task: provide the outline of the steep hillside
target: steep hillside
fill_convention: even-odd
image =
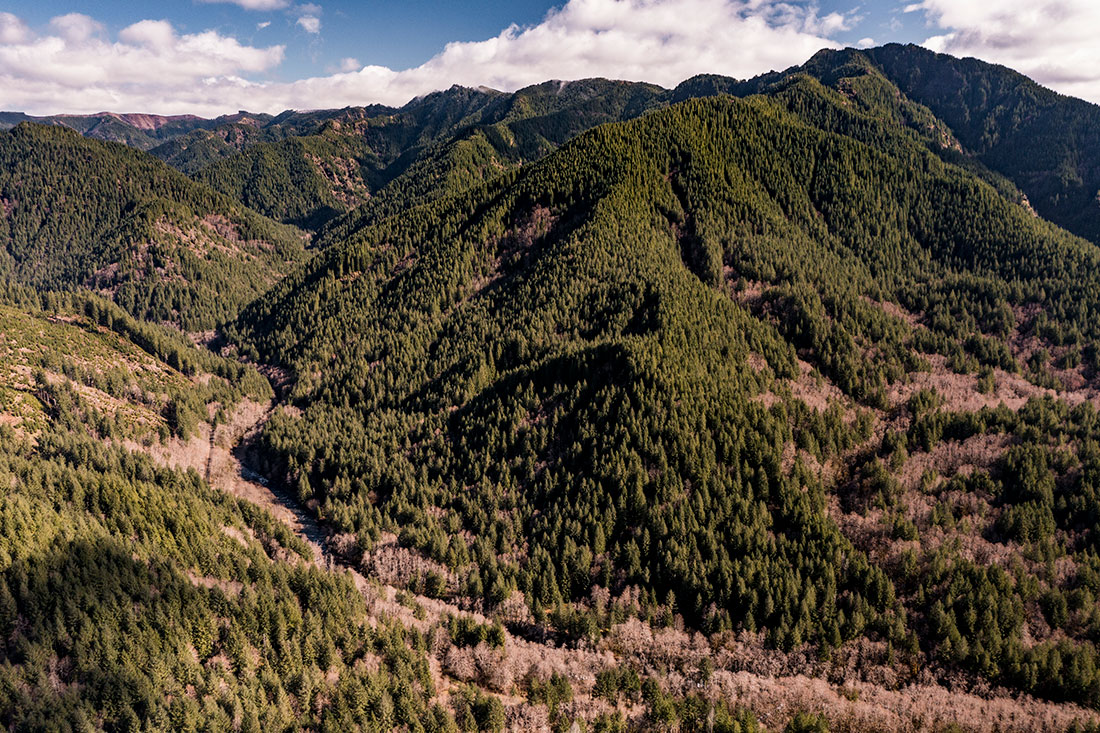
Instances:
[[[851,75],[837,72],[863,62],[890,81],[905,99],[924,106],[945,124],[963,153],[1012,181],[1024,193],[1038,214],[1087,239],[1100,241],[1100,106],[1059,94],[1010,69],[973,59],[959,59],[911,45],[894,44],[866,50],[822,51],[798,70],[813,74],[831,85]]]
[[[384,164],[359,134],[346,135],[330,130],[322,134],[289,138],[279,142],[254,144],[235,156],[217,161],[193,174],[194,178],[275,219],[299,226],[316,229],[335,217],[365,202],[380,185]]]
[[[236,313],[240,306],[256,297],[305,256],[303,235],[295,229],[274,223],[202,185],[197,184],[152,157],[123,146],[89,140],[62,128],[23,124],[0,136],[0,266],[9,280],[44,288],[87,287],[104,292],[137,317],[173,322],[190,331],[207,329]]]
[[[365,114],[373,116],[393,115],[397,109],[376,105],[363,108],[350,108],[346,110],[326,110],[303,112],[287,111],[275,116],[242,112],[217,118],[196,129],[172,136],[149,150],[151,154],[190,176],[203,168],[223,159],[232,157],[254,145],[262,143],[276,143],[291,138],[316,134],[328,121],[341,118],[347,115]]]
[[[586,724],[593,730],[622,730],[628,723],[617,697],[625,699],[631,727],[647,728],[672,720],[692,729],[712,720],[717,730],[763,732],[751,709],[729,700],[708,701],[686,683],[666,690],[653,670],[660,649],[637,638],[637,626],[623,625],[612,649],[563,648],[510,634],[494,619],[389,585],[407,570],[400,549],[390,545],[369,578],[341,566],[346,537],[326,536],[305,516],[302,521],[239,460],[250,452],[242,441],[273,395],[257,371],[198,349],[178,333],[132,319],[112,303],[90,294],[36,292],[8,285],[0,294],[0,477],[7,488],[0,516],[0,722],[13,730],[359,730],[363,731],[556,730]],[[1070,713],[1050,707],[1016,711],[1024,721],[1069,721]],[[695,668],[700,650],[671,638],[679,666]],[[746,701],[778,726],[791,716],[770,715],[767,692]],[[957,701],[955,711],[979,704],[974,698]]]
[[[270,399],[270,386],[256,371],[196,349],[180,336],[131,319],[114,305],[93,296],[62,294],[42,295],[8,288],[0,308],[0,370],[4,373],[0,423],[0,479],[6,488],[0,518],[0,719],[5,728],[21,730],[261,730],[267,727],[388,730],[400,724],[433,731],[450,717],[429,704],[432,687],[426,656],[407,641],[401,625],[369,615],[351,575],[318,567],[308,546],[264,510],[213,489],[198,471],[175,469],[154,457],[174,451],[187,437],[183,414],[193,429],[210,419],[223,420],[244,402]]]
[[[272,471],[343,531],[354,532],[367,559],[384,531],[439,563],[446,593],[482,599],[493,608],[520,590],[538,623],[581,637],[602,633],[598,594],[640,592],[639,615],[654,620],[677,613],[701,630],[762,631],[774,647],[831,649],[864,638],[882,643],[881,661],[904,679],[930,663],[945,677],[960,672],[1056,699],[1100,705],[1094,638],[1098,620],[1084,594],[1052,618],[1038,600],[1093,587],[1089,501],[1068,513],[1027,492],[1001,484],[1056,436],[1025,431],[1020,452],[993,453],[978,532],[1008,563],[937,542],[882,556],[878,543],[917,539],[940,525],[913,524],[911,500],[889,468],[950,438],[1018,427],[1040,417],[976,418],[956,429],[934,393],[918,388],[947,367],[956,374],[1065,389],[1063,366],[1090,385],[1097,366],[1098,250],[1014,204],[985,182],[929,150],[927,133],[851,105],[850,97],[794,74],[761,97],[696,101],[589,132],[536,165],[360,230],[248,308],[229,336],[251,357],[293,369],[292,410],[277,412],[262,435]],[[1040,548],[1077,569],[1067,576],[1024,561]],[[1041,468],[1054,482],[1071,480],[1084,455]],[[925,493],[948,497],[957,485],[932,474]],[[889,530],[881,536],[856,520],[873,509]]]
[[[262,125],[256,124],[253,120],[225,122],[210,129],[200,129],[188,132],[161,143],[149,150],[151,154],[190,176],[208,165],[224,158],[235,155],[244,149],[259,142],[284,139],[281,135],[273,137],[265,133]]]
[[[500,122],[490,118],[420,152],[405,172],[377,192],[368,206],[337,223],[335,240],[378,218],[491,177],[515,165],[538,159],[578,133],[607,121],[627,119],[671,103],[726,94],[742,97],[772,92],[800,74],[809,74],[847,97],[866,114],[895,122],[917,133],[941,158],[982,178],[1010,200],[1033,206],[1040,215],[1092,241],[1098,241],[1100,174],[1092,159],[1100,118],[1095,105],[1056,94],[1013,71],[972,59],[962,60],[910,46],[892,45],[870,50],[823,51],[801,66],[743,81],[709,74],[695,77],[668,91],[634,84],[615,87],[604,82],[548,83],[515,93]]]
[[[907,96],[925,106],[950,125],[962,144],[989,167],[1011,178],[1026,194],[1039,214],[1083,237],[1100,243],[1100,106],[1056,93],[1012,70],[971,59],[958,59],[915,47],[895,45],[870,50],[866,53]]]
[[[249,146],[239,155],[216,162],[196,172],[194,177],[276,219],[316,229],[337,215],[353,210],[381,192],[383,200],[355,217],[377,218],[377,210],[396,210],[464,187],[547,154],[572,137],[599,124],[633,117],[662,103],[665,91],[652,85],[592,79],[573,82],[549,82],[510,94],[457,87],[413,101],[399,110],[350,108],[324,121],[315,133]]]

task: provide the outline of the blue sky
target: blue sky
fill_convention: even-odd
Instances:
[[[358,2],[318,0],[314,3],[290,3],[278,10],[252,10],[227,2],[166,2],[158,5],[130,0],[101,0],[97,2],[67,2],[63,0],[46,0],[38,2],[13,2],[2,8],[22,17],[28,24],[45,27],[53,17],[78,12],[96,18],[113,33],[142,19],[168,19],[183,33],[212,29],[255,45],[286,44],[286,61],[276,74],[287,79],[323,73],[346,57],[396,68],[408,68],[426,61],[451,41],[476,41],[494,36],[511,23],[525,25],[539,22],[553,3],[522,0],[481,3],[473,10],[461,3],[408,0],[401,2]],[[311,34],[297,24],[300,6],[309,4],[320,6],[320,33]],[[261,30],[257,26],[265,21],[271,24]]]
[[[144,19],[168,19],[183,33],[212,29],[255,45],[285,44],[286,60],[270,76],[284,80],[324,74],[348,58],[398,69],[412,68],[430,59],[451,41],[478,41],[496,36],[511,24],[526,26],[539,23],[551,8],[564,4],[539,0],[494,0],[490,2],[466,3],[406,0],[402,2],[319,0],[310,4],[319,6],[320,31],[312,35],[296,23],[302,3],[290,3],[278,10],[251,10],[229,2],[169,2],[158,5],[130,0],[102,0],[95,2],[45,0],[33,2],[14,2],[4,9],[22,17],[30,25],[45,28],[52,18],[74,12],[94,17],[111,33]],[[919,42],[929,35],[922,15],[903,12],[905,4],[889,0],[861,3],[832,0],[818,3],[821,14],[855,11],[861,17],[851,30],[836,34],[836,39],[849,46],[869,36],[877,42]],[[260,30],[258,24],[271,23]]]
[[[545,80],[600,76],[644,80],[670,86],[695,73],[709,72],[744,77],[801,63],[819,48],[909,42],[958,55],[970,55],[1010,65],[1066,93],[1100,100],[1100,49],[1100,4],[1094,0],[822,0],[523,0],[462,3],[415,0],[395,2],[332,0],[186,0],[156,4],[119,0],[10,0],[0,8],[0,108],[42,113],[112,110],[213,115],[244,108],[260,112],[378,102],[400,105],[411,97],[456,83],[510,89]]]

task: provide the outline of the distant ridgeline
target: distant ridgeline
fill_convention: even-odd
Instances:
[[[900,46],[821,52],[803,66],[745,81],[699,76],[674,89],[602,80],[543,84],[513,93],[455,88],[393,107],[203,119],[105,115],[20,122],[0,136],[0,354],[10,373],[0,424],[0,477],[17,477],[0,521],[0,712],[4,725],[45,720],[58,700],[74,729],[108,706],[111,726],[227,719],[234,730],[305,725],[327,730],[498,728],[501,704],[468,686],[438,705],[428,634],[369,619],[349,580],[307,564],[308,548],[265,512],[217,493],[203,478],[152,463],[145,452],[213,430],[249,399],[267,415],[274,393],[252,364],[280,377],[278,397],[251,447],[256,468],[311,509],[342,539],[345,558],[368,574],[382,551],[418,559],[405,588],[481,611],[520,633],[586,648],[633,615],[656,628],[684,624],[709,636],[826,661],[854,647],[903,687],[934,678],[1100,708],[1100,417],[1094,407],[1100,375],[1100,107],[1049,92],[1011,70]],[[702,722],[685,712],[657,716],[662,689],[627,670],[596,685],[635,687],[651,724]],[[482,646],[505,647],[502,627],[451,622],[448,634]],[[567,684],[555,677],[526,688],[555,711]],[[179,332],[202,332],[219,353],[194,348]],[[141,638],[134,656],[111,652],[121,638]],[[127,568],[119,578],[102,578],[101,561]]]
[[[272,115],[241,112],[213,119],[110,114],[31,117],[18,113],[0,113],[0,130],[27,121],[69,127],[89,137],[123,143],[144,150],[278,220],[314,229],[384,191],[382,212],[393,213],[409,203],[435,197],[545,155],[580,132],[605,122],[626,120],[685,99],[726,94],[741,96],[769,91],[771,85],[803,72],[848,96],[867,113],[891,115],[896,122],[924,132],[943,147],[938,153],[1002,189],[1018,188],[1040,215],[1091,241],[1100,237],[1096,200],[1100,192],[1100,125],[1096,105],[1058,94],[1005,67],[933,53],[919,47],[893,44],[867,50],[822,51],[804,65],[743,81],[717,76],[694,76],[671,91],[647,84],[594,79],[540,84],[507,94],[492,90],[456,87],[415,99],[400,109],[378,105]]]

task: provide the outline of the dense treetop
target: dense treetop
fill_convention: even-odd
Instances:
[[[297,379],[290,395],[303,415],[279,414],[263,432],[271,470],[306,498],[320,498],[322,515],[359,536],[364,551],[386,530],[452,568],[462,592],[496,602],[521,589],[537,614],[585,596],[594,584],[617,590],[633,584],[705,628],[766,629],[773,644],[833,644],[867,634],[918,653],[926,606],[900,604],[892,580],[843,537],[824,511],[826,485],[784,446],[801,445],[817,460],[828,460],[867,440],[870,411],[889,409],[888,386],[923,366],[922,351],[987,368],[1019,369],[1005,342],[1018,309],[1041,300],[1058,341],[1086,347],[1096,336],[1098,249],[1033,216],[969,169],[945,161],[926,131],[906,121],[936,119],[925,109],[852,108],[850,96],[799,73],[770,84],[767,96],[690,101],[628,123],[600,126],[534,165],[356,230],[247,309],[230,334],[249,356],[291,367]],[[798,401],[782,398],[768,410],[757,398],[798,375],[797,357],[805,358],[857,405],[854,420],[839,409],[815,416]],[[889,300],[926,317],[919,332],[874,304]],[[1070,697],[1095,704],[1096,674],[1089,672]],[[1036,690],[1034,678],[1010,678]],[[1003,633],[1020,634],[1008,619]]]
[[[1003,68],[896,46],[820,53],[803,66],[748,80],[698,76],[673,89],[603,80],[542,84],[511,94],[454,87],[406,105],[170,122],[155,152],[192,178],[143,153],[30,123],[0,133],[0,374],[0,478],[13,477],[0,538],[0,715],[9,726],[62,711],[72,727],[177,727],[200,720],[214,728],[498,728],[501,704],[472,686],[448,689],[450,712],[435,704],[427,635],[369,620],[348,578],[313,567],[302,543],[264,512],[215,492],[199,475],[162,468],[143,453],[202,434],[244,400],[276,401],[249,451],[257,470],[340,534],[345,560],[370,573],[381,553],[397,553],[418,567],[403,586],[492,618],[449,617],[437,630],[457,649],[503,649],[507,632],[584,647],[633,615],[655,627],[684,624],[714,641],[736,637],[824,659],[857,647],[903,686],[928,674],[1100,708],[1100,504],[1095,391],[1100,370],[1100,255],[1092,144],[1097,108],[1056,95]],[[643,704],[652,725],[756,730],[744,712],[666,694],[653,671],[622,667],[599,672],[592,697]],[[522,682],[522,692],[564,730],[571,682],[559,675]],[[217,332],[210,351],[151,321]],[[800,714],[790,730],[822,730],[826,721]],[[140,639],[133,653],[112,652],[120,637]],[[279,377],[278,396],[253,365]],[[300,229],[316,231],[310,259]],[[594,729],[622,729],[610,716]]]
[[[827,84],[859,98],[859,78],[867,76],[882,77],[904,105],[919,105],[936,118],[953,139],[949,142],[967,157],[1012,181],[1026,195],[1040,216],[1097,243],[1100,238],[1100,106],[1059,94],[1010,69],[970,58],[961,59],[910,45],[891,44],[866,50],[821,51],[802,66],[742,83],[722,81],[716,86],[731,93],[752,93],[791,73],[810,73]]]
[[[9,281],[45,288],[87,287],[105,292],[137,317],[176,323],[187,330],[210,329],[264,290],[305,256],[302,233],[271,221],[179,173],[154,158],[118,144],[89,140],[63,128],[24,123],[0,136],[0,267]]]
[[[245,398],[268,400],[271,388],[255,370],[198,349],[171,330],[133,320],[113,304],[95,296],[10,289],[0,295],[0,362],[4,423],[0,427],[0,480],[6,486],[0,521],[0,725],[13,730],[334,730],[447,729],[451,716],[428,702],[433,688],[420,637],[396,624],[371,619],[351,577],[314,566],[310,549],[283,524],[252,504],[213,489],[195,470],[170,470],[135,446],[171,442]],[[366,655],[383,662],[371,670],[360,663]]]
[[[318,121],[312,131],[280,140],[249,145],[240,154],[217,161],[196,172],[197,178],[276,219],[314,228],[384,192],[383,209],[396,200],[402,206],[447,192],[545,155],[573,136],[600,123],[632,117],[663,103],[667,92],[651,85],[593,79],[574,82],[549,82],[510,94],[456,87],[415,100],[400,110],[353,107]],[[277,129],[288,135],[299,130],[282,123]],[[258,135],[275,135],[275,122]],[[376,216],[373,205],[367,215]]]

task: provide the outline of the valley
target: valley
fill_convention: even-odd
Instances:
[[[1025,731],[1068,728],[1095,717],[1088,709],[946,689],[932,677],[917,675],[901,686],[897,669],[882,663],[882,650],[871,647],[853,650],[834,660],[821,660],[801,653],[777,654],[758,636],[741,634],[709,639],[682,627],[654,629],[633,619],[611,627],[606,637],[594,644],[574,645],[527,635],[531,618],[522,607],[512,609],[500,648],[460,647],[439,635],[451,618],[462,617],[487,626],[494,622],[477,609],[407,591],[408,577],[370,558],[349,558],[346,538],[335,538],[293,496],[270,486],[268,480],[239,461],[275,406],[244,402],[227,422],[210,431],[205,425],[185,446],[175,441],[153,457],[166,465],[209,471],[204,477],[214,488],[252,503],[283,523],[310,548],[314,564],[333,573],[349,573],[376,623],[395,620],[432,638],[429,660],[436,689],[435,701],[443,704],[468,681],[499,694],[509,692],[524,678],[549,679],[556,674],[569,679],[572,697],[555,714],[591,724],[600,716],[618,711],[642,723],[646,707],[638,702],[611,704],[601,691],[599,674],[622,669],[640,669],[643,678],[667,668],[689,671],[669,693],[685,696],[692,694],[752,711],[761,725],[781,727],[798,712],[818,710],[839,730],[932,730],[966,721],[968,731]],[[534,729],[551,729],[551,711],[521,695],[501,694],[508,727]],[[948,443],[949,455],[916,454],[906,468],[928,458],[942,475],[954,475],[962,467],[985,463]],[[388,539],[392,566],[400,549],[395,536]],[[875,534],[880,520],[872,515],[863,520]],[[858,516],[839,514],[841,527]],[[855,538],[861,531],[853,526],[845,532]],[[205,460],[201,454],[204,443],[211,446]]]
[[[1055,94],[1007,68],[895,45],[817,53],[803,65],[746,80],[697,76],[673,88],[597,79],[539,84],[511,93],[456,87],[395,106],[211,118],[118,115],[0,118],[0,308],[0,682],[0,725],[12,730],[1036,731],[1094,732],[1100,728],[1100,211],[1094,197],[1100,107]]]

